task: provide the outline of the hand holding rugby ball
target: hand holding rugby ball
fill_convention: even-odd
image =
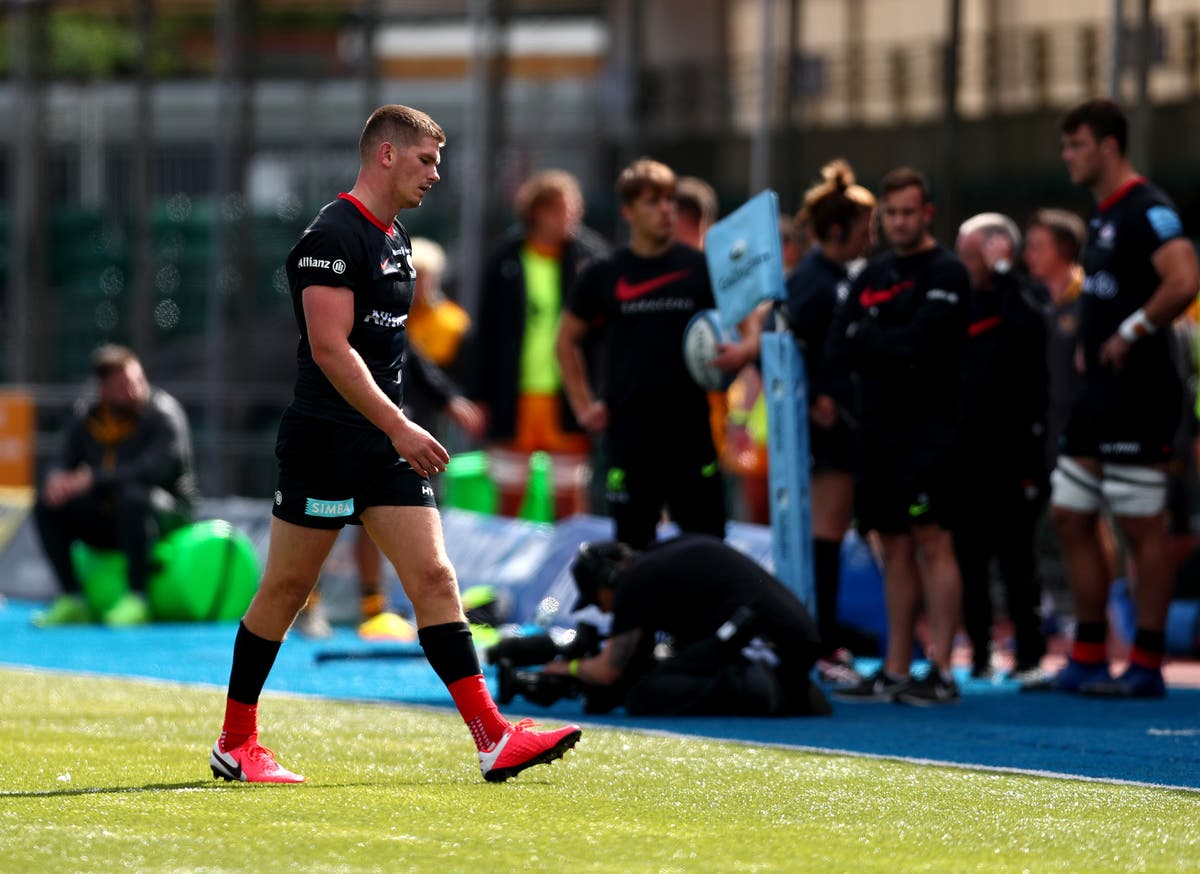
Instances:
[[[697,384],[707,391],[724,391],[732,383],[735,374],[726,372],[708,363],[719,354],[718,344],[737,342],[734,333],[724,326],[716,309],[706,309],[693,315],[684,332],[682,352],[687,370]]]

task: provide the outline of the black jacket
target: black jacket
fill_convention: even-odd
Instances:
[[[524,235],[516,233],[508,236],[490,257],[485,268],[479,303],[479,315],[473,321],[473,335],[467,351],[469,365],[466,374],[466,395],[471,399],[486,404],[489,409],[488,439],[492,441],[509,440],[515,435],[521,349],[525,331],[526,297],[520,254],[525,241]],[[604,253],[604,243],[593,233],[586,230],[566,245],[560,262],[561,302],[565,303],[574,280],[582,266],[590,259]],[[564,395],[562,396],[563,428],[572,431],[580,431]]]
[[[1049,296],[1043,287],[1014,272],[995,276],[996,287],[991,290],[972,289],[970,318],[962,362],[962,392],[959,440],[963,457],[980,476],[1041,484],[1046,475],[1043,451],[1049,403],[1046,337]]]
[[[191,508],[199,496],[189,427],[185,412],[176,399],[161,389],[152,388],[147,405],[140,417],[129,419],[110,415],[99,403],[81,404],[68,428],[58,464],[61,469],[73,469],[85,463],[92,469],[96,488],[103,489],[131,483],[164,489],[176,498],[183,508]]]

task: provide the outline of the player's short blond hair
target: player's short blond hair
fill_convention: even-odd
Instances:
[[[514,199],[515,212],[526,226],[532,223],[534,211],[559,197],[563,197],[569,210],[575,215],[582,216],[584,205],[582,192],[576,178],[569,172],[559,169],[547,169],[534,174],[519,187]]]

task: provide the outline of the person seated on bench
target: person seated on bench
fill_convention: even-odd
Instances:
[[[80,402],[65,431],[61,456],[42,484],[35,507],[36,530],[63,593],[48,610],[34,618],[35,624],[46,626],[92,621],[96,618],[115,626],[142,624],[150,618],[146,598],[150,550],[161,536],[191,521],[198,493],[189,425],[181,404],[166,392],[150,385],[138,357],[127,347],[108,344],[93,351],[92,370],[97,383],[97,397]],[[93,616],[71,556],[72,544],[78,540],[96,549],[121,551],[127,561],[128,592],[100,617]]]

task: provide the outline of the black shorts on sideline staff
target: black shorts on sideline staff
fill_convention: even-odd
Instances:
[[[926,441],[908,440],[887,446],[868,447],[862,454],[855,492],[855,505],[858,528],[863,532],[874,530],[882,534],[908,534],[915,526],[935,524],[948,529],[953,521],[953,490],[952,473],[954,468],[948,431],[944,438]]]
[[[387,436],[379,430],[347,427],[330,421],[302,415],[290,408],[285,411],[279,430],[275,453],[279,462],[279,476],[272,514],[284,521],[307,528],[338,530],[348,524],[362,524],[358,514],[371,506],[399,506],[436,507],[433,488],[429,479],[418,474],[398,455]]]

